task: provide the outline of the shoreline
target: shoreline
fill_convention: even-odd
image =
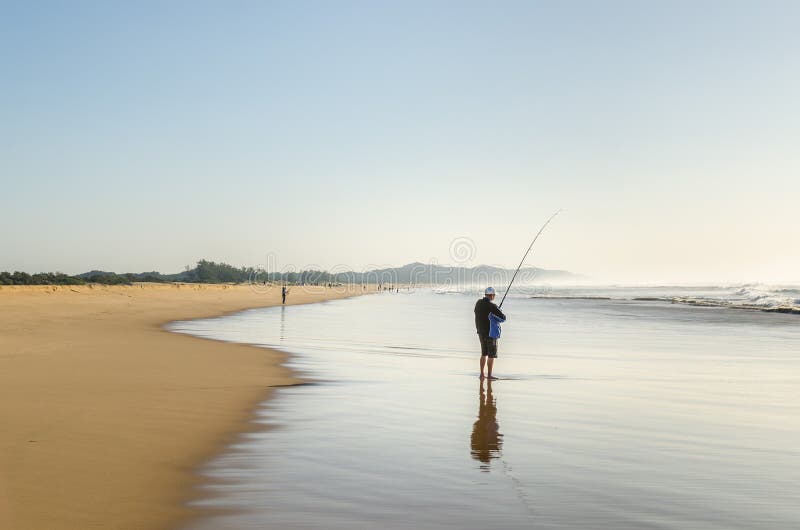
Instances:
[[[252,421],[258,405],[271,397],[272,388],[303,382],[283,364],[289,355],[264,347],[206,339],[169,331],[165,326],[174,321],[219,317],[253,308],[281,305],[278,286],[256,292],[246,285],[178,284],[136,284],[129,286],[3,286],[0,290],[0,414],[6,426],[0,434],[0,526],[18,529],[128,528],[173,529],[209,512],[188,503],[204,496],[197,486],[208,481],[198,470],[240,435],[260,428]],[[320,302],[374,292],[359,286],[291,288],[286,305]]]

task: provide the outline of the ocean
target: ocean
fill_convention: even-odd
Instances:
[[[185,530],[280,529],[485,529],[784,529],[800,527],[800,346],[800,287],[742,285],[738,286],[559,287],[529,286],[510,295],[503,308],[507,315],[494,373],[501,379],[491,383],[478,380],[479,346],[471,313],[479,291],[468,288],[412,288],[317,304],[257,309],[219,318],[172,323],[171,330],[215,339],[263,345],[292,353],[289,365],[310,381],[306,385],[281,388],[257,410],[257,420],[267,428],[246,435],[201,470],[211,481],[198,505],[210,510]]]

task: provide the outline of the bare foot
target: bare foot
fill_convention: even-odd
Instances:
[[[491,375],[490,375],[486,378],[489,380],[497,380],[498,378]]]
[[[480,379],[484,379],[485,377],[485,376],[482,372],[480,375]]]

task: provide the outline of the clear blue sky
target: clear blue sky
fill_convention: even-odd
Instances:
[[[264,263],[271,252],[281,265],[359,268],[435,259],[447,264],[450,241],[462,235],[476,241],[475,263],[515,265],[533,232],[555,208],[566,209],[537,246],[533,263],[612,279],[773,281],[800,278],[798,203],[800,191],[800,2],[326,2],[2,2],[0,29],[0,270],[81,272],[90,269],[174,272],[202,257],[244,265]]]

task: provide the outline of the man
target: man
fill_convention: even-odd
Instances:
[[[282,295],[282,304],[285,304],[286,300],[286,295],[287,297],[288,290],[285,285],[284,287],[283,285],[281,293]]]
[[[484,298],[478,300],[474,308],[476,329],[481,345],[481,352],[480,367],[481,371],[480,378],[484,379],[484,367],[488,367],[487,376],[490,381],[498,378],[492,376],[493,365],[497,355],[497,339],[499,336],[499,322],[504,322],[506,318],[502,312],[493,302],[496,295],[495,290],[491,287],[486,287]]]

